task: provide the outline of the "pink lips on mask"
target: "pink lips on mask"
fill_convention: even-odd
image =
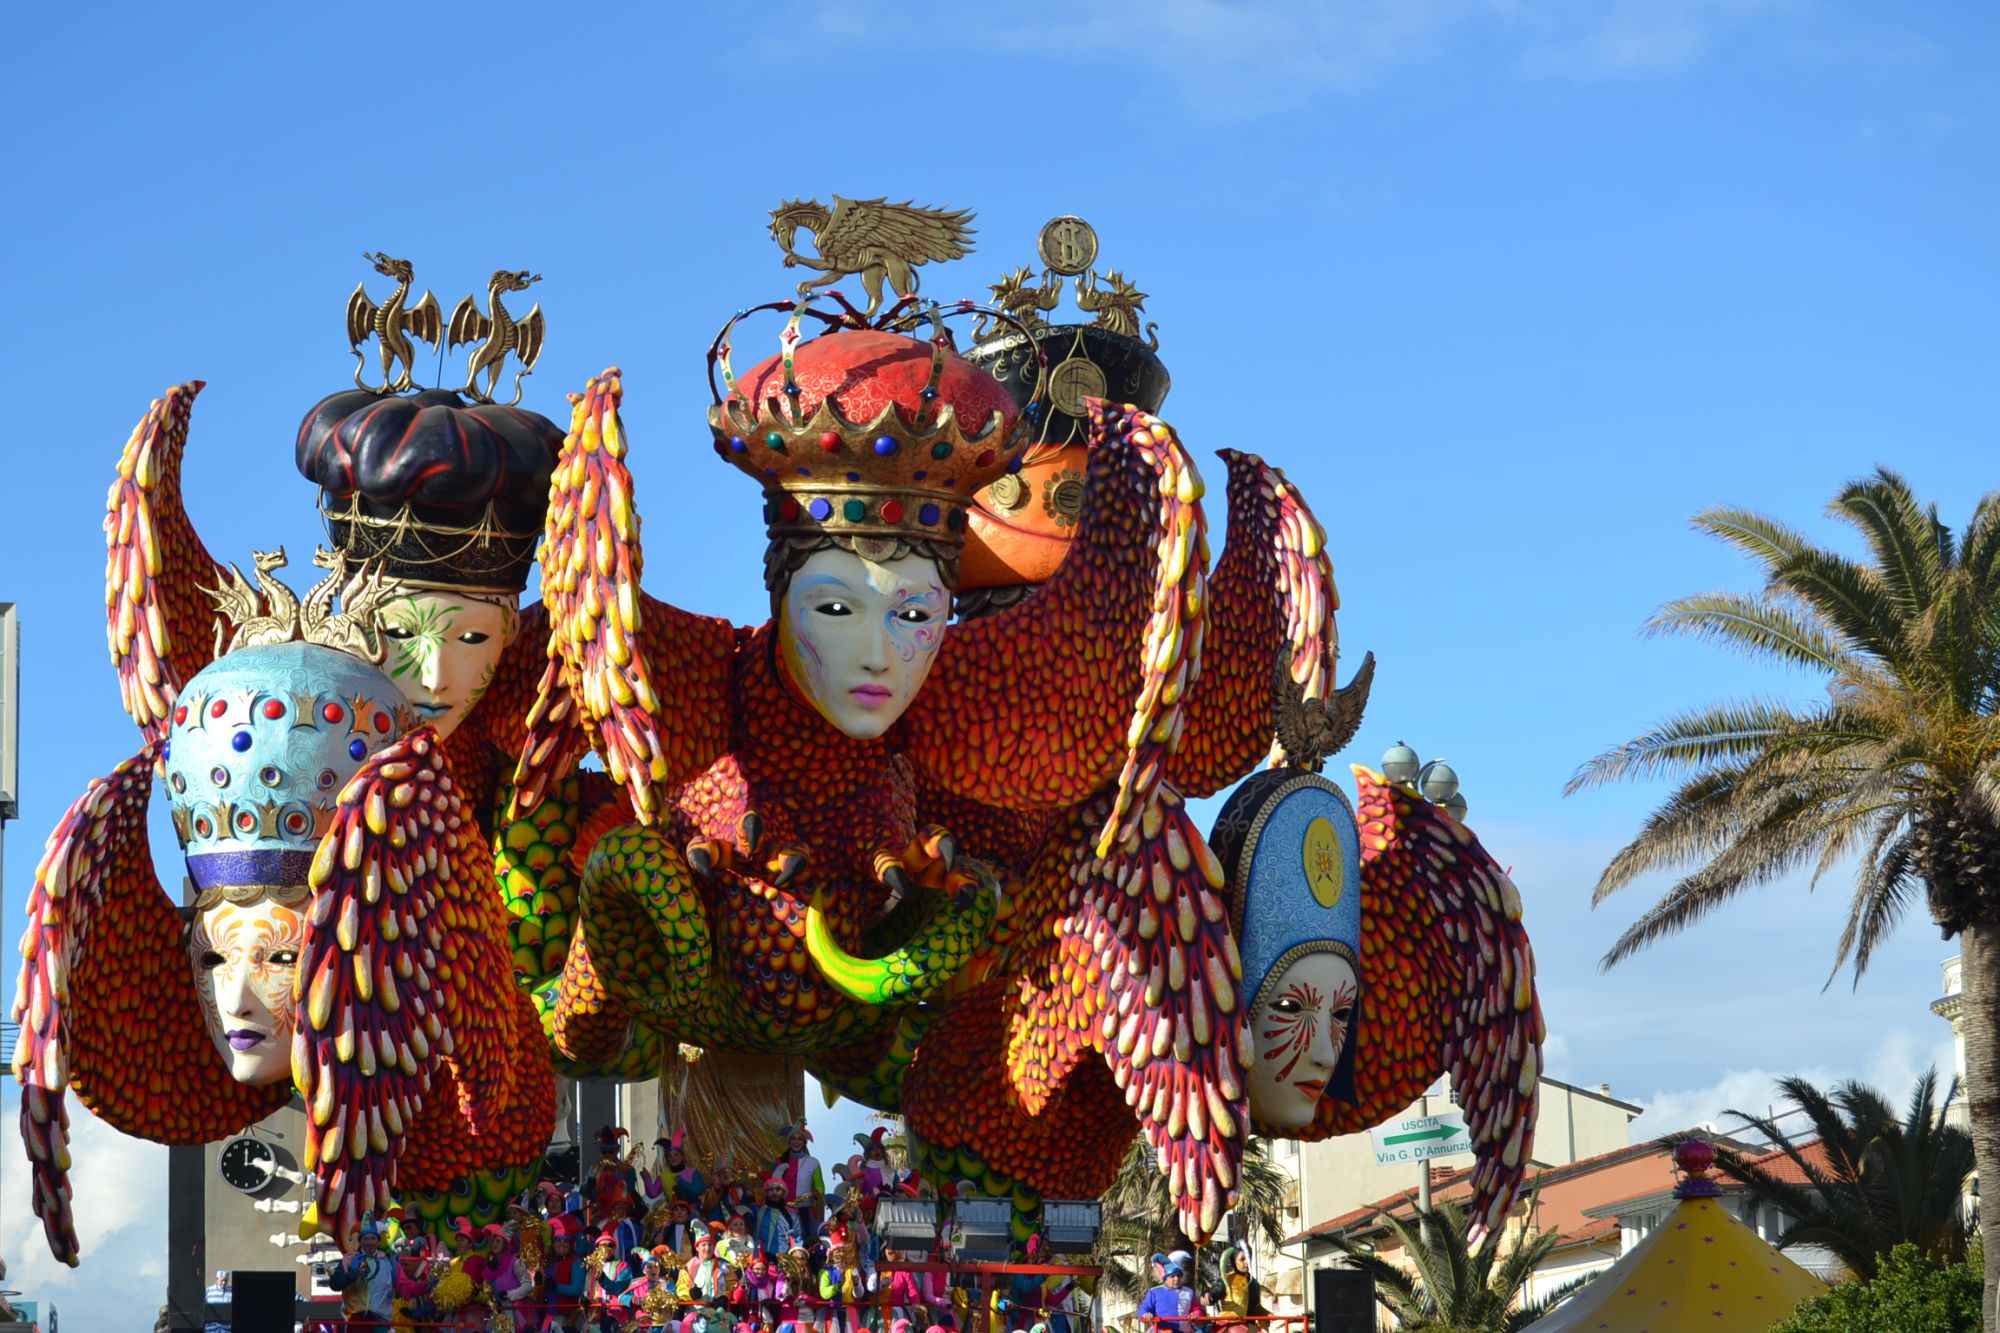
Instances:
[[[238,1029],[225,1032],[225,1039],[233,1050],[241,1052],[250,1050],[264,1042],[268,1034],[249,1029]]]
[[[864,685],[851,688],[849,694],[864,708],[878,708],[888,703],[893,698],[893,693],[888,687],[877,685]]]

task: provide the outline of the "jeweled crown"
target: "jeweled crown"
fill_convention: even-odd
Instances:
[[[708,355],[714,404],[709,415],[716,452],[764,487],[766,527],[773,537],[816,534],[878,538],[915,538],[956,545],[964,542],[968,507],[976,491],[1021,465],[1030,416],[1005,385],[958,354],[943,324],[944,315],[977,310],[972,302],[920,310],[906,297],[873,327],[859,322],[852,313],[828,314],[803,301],[775,303],[740,313],[718,336]],[[739,378],[731,370],[729,333],[745,314],[790,309],[779,352]],[[800,328],[808,317],[833,327],[819,337],[801,340]],[[908,335],[924,319],[932,326],[927,339]]]

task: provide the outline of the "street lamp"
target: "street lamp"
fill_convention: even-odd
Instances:
[[[1390,781],[1415,788],[1428,801],[1439,806],[1458,820],[1463,821],[1467,808],[1456,771],[1441,758],[1422,763],[1416,751],[1400,740],[1382,758],[1381,771]]]

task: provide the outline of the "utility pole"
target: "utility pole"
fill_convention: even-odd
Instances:
[[[5,829],[7,822],[18,817],[19,635],[16,603],[0,601],[0,905],[5,902]],[[18,1040],[18,1032],[11,1023],[0,1022],[0,1045],[11,1062],[13,1041]]]

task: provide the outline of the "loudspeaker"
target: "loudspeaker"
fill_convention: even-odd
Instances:
[[[1323,1267],[1313,1270],[1313,1333],[1376,1333],[1375,1294],[1373,1275],[1364,1271],[1344,1268]]]
[[[231,1276],[233,1297],[231,1319],[232,1333],[291,1333],[295,1325],[294,1307],[296,1280],[292,1273],[284,1271],[257,1271],[235,1270]]]

